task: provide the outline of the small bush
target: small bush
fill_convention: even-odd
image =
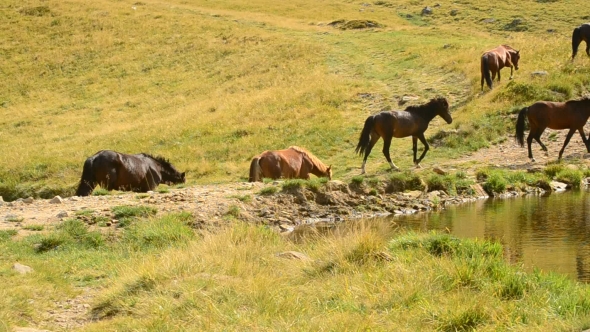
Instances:
[[[569,184],[573,187],[575,188],[579,188],[581,184],[581,182],[583,178],[583,174],[581,171],[572,169],[564,168],[556,174],[555,179],[558,181],[563,182]]]
[[[92,194],[94,196],[105,196],[110,194],[110,193],[107,189],[103,188],[98,188],[94,190]]]
[[[45,228],[44,227],[43,225],[26,225],[28,226],[24,226],[23,229],[33,231],[41,231]]]
[[[262,188],[259,193],[261,195],[273,195],[278,192],[278,188],[275,186],[269,186]]]
[[[358,185],[361,185],[364,181],[364,176],[360,175],[356,175],[358,176],[353,176],[351,180],[351,183]]]
[[[17,230],[11,229],[9,230],[0,230],[0,241],[6,241],[10,239],[11,237],[15,236],[18,232]]]
[[[154,215],[157,213],[157,209],[153,207],[145,206],[118,206],[111,208],[112,214],[113,212],[115,219],[119,219],[127,217],[146,217]]]
[[[290,179],[283,182],[282,187],[283,190],[288,190],[299,189],[306,186],[306,180],[298,179]]]
[[[475,307],[459,313],[451,313],[450,317],[444,318],[439,318],[439,326],[438,330],[446,332],[469,331],[473,331],[480,325],[484,324],[489,318],[488,314],[480,307]]]
[[[489,194],[493,196],[495,194],[504,192],[506,190],[507,182],[505,178],[499,173],[491,173],[487,178],[486,182],[482,186],[485,191]]]
[[[426,185],[418,175],[407,171],[405,172],[393,174],[390,178],[390,182],[387,189],[388,192],[402,192],[408,190],[419,190],[421,191],[426,189]]]

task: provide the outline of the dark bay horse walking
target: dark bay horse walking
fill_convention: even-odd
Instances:
[[[154,157],[148,154],[143,153],[131,155],[108,150],[103,150],[90,157],[85,161],[79,186],[76,192],[77,196],[89,196],[97,185],[110,190],[120,190],[140,192],[146,192],[155,189],[160,183],[175,184],[185,182],[185,173],[180,173],[165,159],[161,157]]]
[[[573,31],[572,36],[572,61],[573,61],[577,53],[579,45],[582,41],[586,41],[586,52],[589,57],[590,55],[590,23],[584,23],[580,27],[576,27]]]
[[[518,71],[518,64],[520,57],[520,52],[507,45],[501,45],[484,53],[481,58],[481,88],[483,92],[484,78],[488,87],[492,90],[492,83],[497,74],[499,82],[500,80],[500,70],[505,67],[510,67],[511,72],[510,79],[513,79],[513,68]]]
[[[435,116],[440,115],[449,125],[452,121],[448,101],[444,98],[432,98],[428,103],[418,106],[409,106],[403,111],[385,111],[368,117],[362,130],[358,144],[355,150],[360,155],[364,154],[361,174],[365,174],[365,167],[367,159],[372,149],[381,136],[384,140],[383,153],[392,169],[399,169],[391,160],[389,150],[392,138],[394,137],[399,138],[412,136],[413,144],[413,161],[417,167],[429,149],[429,146],[424,136],[424,133],[428,127],[429,123]],[[417,142],[418,138],[424,146],[424,150],[419,158],[416,158],[417,152]]]
[[[528,107],[523,108],[519,113],[516,124],[516,139],[520,146],[524,146],[525,115],[528,120],[530,128],[529,134],[527,138],[528,152],[528,157],[535,161],[532,154],[531,145],[533,139],[539,143],[544,151],[548,151],[546,147],[539,139],[546,128],[560,130],[565,129],[569,130],[558,158],[561,159],[562,155],[576,129],[580,134],[588,152],[590,152],[590,145],[585,135],[583,127],[590,116],[590,98],[584,98],[579,100],[572,100],[565,102],[557,102],[539,101]]]
[[[284,178],[288,179],[292,178],[309,179],[311,174],[321,177],[328,177],[331,181],[332,177],[332,171],[331,166],[327,166],[311,153],[302,147],[292,146],[287,149],[281,150],[265,151],[252,159],[250,169],[249,178],[249,182],[262,181],[263,177],[275,179]]]

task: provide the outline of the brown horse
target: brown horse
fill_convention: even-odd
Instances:
[[[331,166],[326,166],[316,157],[308,151],[300,147],[292,146],[287,149],[270,151],[265,151],[252,159],[250,169],[249,182],[262,181],[263,177],[275,179],[284,178],[291,179],[289,178],[309,179],[311,174],[321,177],[328,177],[331,181],[332,177],[332,171]]]
[[[109,150],[103,150],[86,159],[84,164],[81,179],[76,194],[78,196],[89,196],[97,185],[110,190],[123,190],[139,192],[145,192],[155,189],[159,183],[175,184],[185,182],[185,173],[179,173],[168,161],[161,157],[156,157],[143,153],[133,155],[125,154]]]
[[[484,53],[481,58],[481,89],[483,92],[484,78],[489,88],[492,89],[492,82],[498,74],[498,81],[500,81],[500,70],[505,67],[510,67],[511,70],[510,79],[513,79],[513,67],[518,71],[518,64],[520,57],[520,52],[507,45],[501,45]],[[491,76],[489,75],[491,70]]]
[[[576,130],[578,130],[589,153],[590,151],[590,145],[584,133],[583,127],[590,116],[590,98],[585,98],[580,100],[573,100],[565,102],[556,102],[540,101],[528,107],[523,108],[519,113],[516,124],[516,139],[520,146],[524,146],[525,115],[528,119],[530,130],[527,140],[528,150],[528,157],[535,161],[532,154],[531,145],[533,139],[539,143],[544,151],[548,151],[546,147],[539,139],[546,128],[561,130],[565,128],[569,130],[562,148],[559,153],[558,159],[561,159],[563,152]]]
[[[358,144],[355,150],[361,156],[364,152],[364,157],[361,174],[365,174],[365,169],[366,161],[374,145],[382,136],[384,141],[383,152],[392,169],[400,170],[391,160],[389,152],[391,141],[393,137],[399,138],[412,136],[413,144],[413,159],[414,163],[417,167],[429,149],[429,146],[424,136],[424,133],[428,127],[429,123],[435,116],[439,115],[449,124],[453,121],[449,109],[449,105],[446,99],[440,97],[431,100],[426,104],[418,106],[409,106],[403,111],[385,111],[368,117],[362,130]],[[419,158],[416,158],[417,152],[417,142],[418,138],[424,146],[424,150]]]
[[[580,27],[576,27],[573,31],[572,38],[572,62],[577,53],[578,47],[582,41],[586,41],[586,52],[590,57],[590,23],[584,23]]]

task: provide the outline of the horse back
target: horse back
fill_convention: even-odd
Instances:
[[[303,159],[301,153],[292,149],[284,149],[286,150],[264,151],[259,157],[259,164],[262,170],[263,176],[275,179],[281,178],[294,178],[298,177],[301,167]]]
[[[570,128],[572,122],[573,114],[570,109],[566,106],[566,103],[560,102],[539,101],[530,106],[529,105],[527,116],[531,127],[538,127],[556,129],[563,129]]]

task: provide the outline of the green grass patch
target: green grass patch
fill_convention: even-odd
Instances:
[[[279,189],[275,186],[266,186],[259,191],[259,195],[273,195],[279,191]]]

